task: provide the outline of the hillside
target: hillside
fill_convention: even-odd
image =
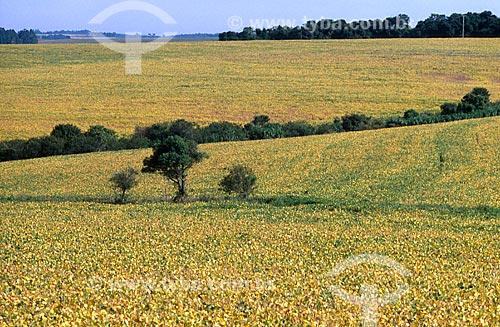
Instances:
[[[306,120],[312,122],[329,121],[344,114],[361,113],[377,116],[402,115],[408,108],[420,111],[437,110],[445,101],[456,101],[474,87],[486,87],[493,95],[500,94],[500,62],[499,57],[500,39],[407,39],[403,40],[377,40],[250,42],[246,43],[190,42],[170,43],[161,49],[143,56],[143,76],[125,76],[123,56],[99,45],[0,45],[0,86],[3,95],[0,101],[0,120],[10,123],[0,125],[0,140],[45,135],[58,123],[73,123],[84,129],[91,125],[103,125],[123,133],[132,133],[136,125],[144,125],[180,118],[204,124],[219,120],[226,120],[240,123],[249,121],[257,114],[267,114],[275,121]]]
[[[490,118],[412,128],[404,128],[356,133],[345,133],[312,137],[200,145],[201,149],[209,154],[210,158],[194,168],[190,187],[194,195],[222,195],[217,189],[217,182],[224,173],[224,168],[236,163],[249,163],[260,177],[258,196],[302,195],[331,203],[365,203],[369,207],[386,204],[414,205],[439,203],[454,206],[498,206],[500,202],[498,194],[499,176],[495,169],[500,164],[497,152],[500,135],[499,118]],[[112,173],[128,166],[141,170],[143,159],[150,154],[151,150],[140,150],[59,157],[15,162],[2,163],[3,176],[0,194],[1,198],[44,197],[48,200],[63,200],[67,197],[73,201],[89,199],[104,201],[112,197],[107,180]],[[143,175],[141,185],[134,193],[135,201],[155,201],[163,195],[163,184],[159,176]],[[440,163],[440,155],[444,156],[444,163]]]
[[[46,326],[78,321],[82,325],[111,323],[115,325],[163,322],[167,325],[246,325],[301,326],[322,325],[359,326],[359,307],[342,301],[331,294],[328,286],[341,285],[352,293],[359,294],[359,285],[369,282],[388,292],[394,291],[400,282],[409,283],[410,291],[401,300],[380,310],[380,326],[494,326],[500,324],[500,195],[500,177],[498,149],[500,145],[500,117],[444,124],[278,140],[201,145],[211,157],[194,168],[190,176],[192,195],[221,195],[216,187],[226,168],[234,163],[248,163],[259,176],[257,202],[199,202],[182,205],[160,202],[163,185],[160,176],[142,176],[141,185],[131,193],[135,204],[121,205],[105,204],[113,197],[107,181],[111,173],[129,165],[138,168],[150,151],[129,151],[60,157],[1,163],[0,198],[0,324],[12,325],[30,322]],[[381,268],[366,274],[350,272],[333,279],[325,276],[340,261],[353,254],[374,253],[389,256],[412,272],[411,278],[396,277]],[[192,286],[166,289],[160,285],[165,280],[176,282],[220,283],[230,280],[267,281],[268,288],[214,289]]]

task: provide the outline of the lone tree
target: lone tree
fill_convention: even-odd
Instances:
[[[130,167],[112,175],[110,179],[113,188],[117,189],[121,192],[120,196],[117,200],[118,203],[125,203],[126,199],[126,192],[136,186],[138,183],[137,179],[138,171]]]
[[[144,165],[142,171],[146,173],[154,173],[159,172],[164,176],[165,180],[169,180],[175,184],[177,188],[177,192],[174,198],[174,202],[181,202],[187,195],[186,187],[187,183],[187,172],[194,164],[200,162],[209,156],[205,153],[199,152],[197,143],[193,141],[182,138],[178,136],[170,136],[161,143],[157,144],[153,149],[153,155],[145,159],[143,163]]]
[[[230,170],[228,175],[223,178],[219,185],[223,191],[229,194],[234,193],[245,199],[253,192],[257,178],[251,168],[241,165],[234,165]]]

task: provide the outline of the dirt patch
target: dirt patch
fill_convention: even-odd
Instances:
[[[465,75],[461,74],[451,74],[437,73],[433,73],[431,74],[427,74],[428,77],[435,80],[436,79],[450,83],[456,83],[458,84],[469,83],[473,81],[473,79]]]

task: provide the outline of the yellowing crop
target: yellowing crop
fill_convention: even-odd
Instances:
[[[361,309],[333,295],[330,288],[336,285],[355,295],[361,295],[361,284],[374,284],[382,292],[394,292],[402,282],[408,284],[410,290],[400,299],[379,309],[379,326],[498,326],[500,322],[500,223],[499,170],[500,118],[486,119],[417,127],[279,140],[202,145],[211,157],[191,170],[189,190],[194,197],[206,194],[222,196],[216,185],[225,172],[223,168],[239,163],[249,164],[259,177],[257,196],[261,201],[247,202],[229,201],[176,204],[161,202],[163,185],[160,176],[144,175],[140,186],[131,192],[132,205],[113,205],[106,203],[113,196],[107,180],[112,173],[128,165],[138,169],[150,150],[82,155],[0,163],[0,325],[73,326],[106,325],[215,326],[361,326]],[[412,272],[410,277],[395,276],[391,270],[377,265],[354,266],[334,278],[327,274],[349,256],[366,253],[380,254],[391,258]]]
[[[0,45],[0,88],[2,92],[0,103],[0,139],[22,138],[48,134],[57,123],[74,123],[82,128],[100,124],[124,133],[132,133],[135,126],[182,118],[204,124],[219,120],[226,120],[240,123],[249,121],[257,114],[266,114],[276,121],[303,120],[317,122],[356,112],[377,116],[400,115],[408,109],[436,111],[444,101],[457,101],[474,87],[480,86],[488,88],[496,100],[500,97],[499,59],[500,39],[416,39],[378,40],[246,42],[171,43],[143,57],[143,75],[129,76],[124,74],[125,65],[123,56],[99,45]]]

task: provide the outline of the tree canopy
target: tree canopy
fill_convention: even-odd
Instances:
[[[144,165],[142,171],[146,173],[152,173],[159,172],[166,178],[175,184],[177,188],[176,201],[180,201],[187,196],[187,171],[195,164],[208,157],[206,153],[198,151],[198,146],[196,142],[177,136],[170,136],[160,143],[155,145],[153,149],[153,155],[145,159],[143,163]]]
[[[219,40],[224,41],[251,40],[259,40],[336,39],[383,38],[441,38],[462,37],[465,28],[465,37],[500,37],[500,19],[490,11],[485,11],[481,13],[471,13],[463,14],[455,13],[449,16],[438,14],[432,14],[425,20],[418,22],[414,29],[410,25],[410,16],[403,14],[382,19],[364,20],[349,22],[343,19],[323,19],[318,21],[312,20],[306,22],[301,26],[276,26],[268,28],[259,28],[245,27],[242,32],[224,32],[219,35]]]
[[[17,33],[16,31],[11,29],[6,31],[4,28],[0,28],[0,44],[37,44],[38,42],[37,36],[33,30],[25,30],[27,29],[22,30]]]

